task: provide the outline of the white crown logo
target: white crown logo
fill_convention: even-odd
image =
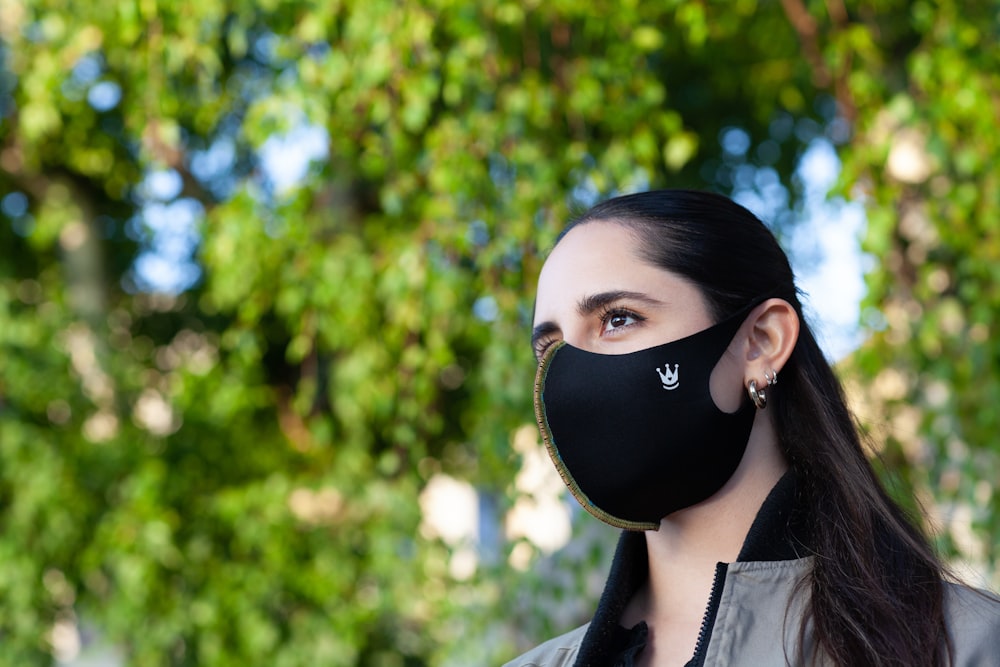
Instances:
[[[661,380],[663,388],[667,390],[671,390],[676,389],[679,385],[679,364],[674,364],[672,371],[670,368],[670,364],[665,364],[663,372],[658,368],[655,369]]]

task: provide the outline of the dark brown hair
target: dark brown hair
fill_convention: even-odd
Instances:
[[[664,190],[624,196],[596,205],[569,227],[596,221],[613,221],[631,230],[639,240],[644,260],[688,279],[700,288],[717,322],[734,313],[763,294],[784,299],[795,308],[801,323],[799,338],[776,386],[769,391],[768,409],[773,409],[779,444],[798,480],[798,503],[810,520],[809,546],[815,556],[811,579],[811,613],[817,648],[844,667],[866,665],[911,667],[944,665],[949,651],[943,611],[943,568],[923,534],[884,490],[864,452],[840,385],[805,320],[789,261],[769,229],[747,209],[720,195],[686,190]]]

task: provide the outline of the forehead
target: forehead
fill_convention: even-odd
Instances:
[[[613,221],[592,221],[574,227],[562,237],[550,253],[543,266],[542,273],[561,271],[568,265],[605,265],[611,262],[617,265],[631,265],[642,261],[639,250],[640,239],[636,232],[624,224]]]
[[[539,279],[536,301],[535,321],[559,321],[586,296],[612,291],[642,292],[664,301],[687,300],[693,297],[700,301],[700,292],[688,281],[679,275],[653,265],[640,255],[640,237],[625,225],[612,221],[594,221],[575,227],[569,231],[555,247],[543,266]]]

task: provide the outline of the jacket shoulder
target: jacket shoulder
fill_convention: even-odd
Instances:
[[[504,667],[571,667],[575,660],[589,623],[569,632],[547,641],[515,659],[505,664]]]
[[[1000,599],[994,594],[957,584],[949,583],[946,587],[945,606],[946,620],[953,650],[954,665],[964,667],[994,665],[1000,664]]]

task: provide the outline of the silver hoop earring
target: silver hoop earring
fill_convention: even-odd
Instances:
[[[771,368],[770,373],[766,370],[764,372],[764,377],[766,381],[768,386],[774,386],[777,382],[777,376],[778,374],[776,370],[772,369]]]
[[[756,380],[750,379],[748,386],[748,393],[756,408],[761,409],[765,409],[767,403],[765,392],[757,389]]]

